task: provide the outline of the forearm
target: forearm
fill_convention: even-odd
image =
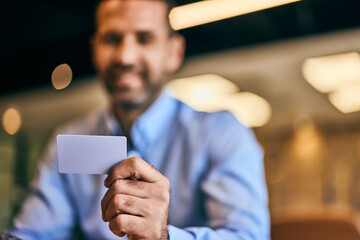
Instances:
[[[29,194],[23,204],[19,213],[14,220],[14,227],[6,232],[21,239],[34,239],[38,240],[45,239],[67,239],[71,237],[74,223],[74,218],[70,202],[67,197],[65,187],[62,179],[60,175],[57,171],[56,162],[56,155],[54,142],[51,142],[40,163],[37,178],[32,182]]]

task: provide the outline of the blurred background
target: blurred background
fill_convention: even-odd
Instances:
[[[247,13],[233,13],[233,17],[192,27],[177,25],[187,41],[186,59],[184,65],[169,84],[168,91],[198,109],[209,111],[224,109],[230,110],[246,125],[253,128],[265,152],[266,177],[269,191],[271,216],[274,220],[289,213],[327,212],[331,211],[356,212],[360,206],[360,0],[304,0]],[[34,1],[7,1],[2,4],[2,28],[0,50],[1,83],[0,92],[0,231],[9,226],[10,220],[26,194],[29,182],[35,175],[38,161],[49,137],[56,126],[106,105],[106,95],[92,67],[89,40],[93,30],[93,11],[96,1],[80,1],[38,0]],[[231,9],[245,9],[245,1],[238,0],[239,6],[232,5]],[[178,0],[179,6],[199,1]],[[189,19],[198,14],[190,13]]]

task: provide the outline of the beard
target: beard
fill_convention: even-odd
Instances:
[[[125,99],[121,96],[128,93],[126,93],[124,91],[112,88],[107,86],[107,88],[110,93],[114,103],[118,106],[127,111],[137,110],[138,109],[147,108],[157,97],[160,93],[163,87],[163,85],[147,85],[137,97],[138,98]]]
[[[141,69],[130,66],[113,65],[106,70],[102,77],[104,81],[107,90],[110,94],[113,101],[116,105],[127,111],[130,111],[143,108],[147,108],[157,97],[160,93],[166,81],[166,77],[164,76],[157,78],[151,78],[149,73],[146,69]],[[135,87],[119,85],[118,84],[119,81],[122,81],[121,78],[125,78],[126,83],[126,74],[130,74],[136,76],[138,82],[140,81],[139,86]]]

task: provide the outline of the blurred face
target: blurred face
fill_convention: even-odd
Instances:
[[[160,92],[167,79],[169,74],[176,70],[180,66],[182,59],[180,38],[170,36],[167,20],[167,7],[166,3],[162,1],[144,0],[114,0],[112,1],[103,1],[98,8],[97,17],[97,30],[93,40],[93,59],[94,65],[115,102],[119,106],[126,109],[135,109],[149,105],[156,97]]]

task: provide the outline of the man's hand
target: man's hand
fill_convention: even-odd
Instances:
[[[107,178],[104,183],[105,187],[109,188],[101,201],[102,217],[104,221],[109,222],[109,228],[116,235],[121,237],[128,233],[129,239],[140,239],[163,240],[168,239],[167,223],[168,217],[168,210],[170,198],[169,191],[169,180],[149,164],[143,160],[135,157],[124,160],[116,165],[111,169]]]

